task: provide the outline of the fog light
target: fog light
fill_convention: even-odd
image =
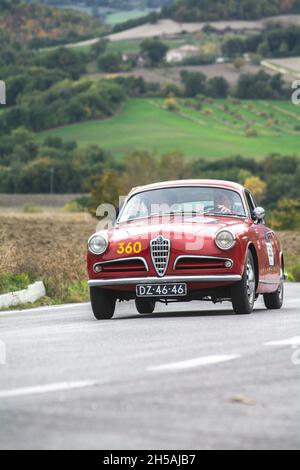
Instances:
[[[225,263],[225,267],[228,268],[232,268],[233,264],[233,262],[229,260],[228,259]]]
[[[102,272],[102,268],[103,269],[101,265],[97,265],[94,267],[94,271],[97,273],[98,273]]]

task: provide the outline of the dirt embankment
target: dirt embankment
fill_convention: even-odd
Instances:
[[[285,257],[286,263],[291,264],[300,264],[300,232],[296,231],[287,231],[285,232],[279,232],[279,236],[281,241],[283,250]]]
[[[24,272],[32,273],[36,277],[47,277],[56,282],[64,282],[86,279],[86,244],[89,237],[96,229],[96,221],[87,214],[43,214],[26,214],[0,215],[0,274],[7,272],[17,273]]]

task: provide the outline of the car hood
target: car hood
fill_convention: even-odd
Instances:
[[[241,218],[217,216],[218,217],[198,216],[186,216],[183,218],[180,216],[174,216],[170,217],[155,217],[136,220],[120,224],[113,228],[110,232],[110,238],[116,240],[136,237],[136,238],[145,236],[153,238],[156,236],[161,235],[167,238],[174,236],[176,234],[181,234],[184,236],[198,236],[196,235],[214,236],[216,232],[223,228],[229,229],[235,233],[242,231],[247,225],[247,221]]]

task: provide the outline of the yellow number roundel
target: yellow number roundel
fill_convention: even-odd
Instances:
[[[128,242],[126,245],[126,247],[124,242],[120,242],[119,245],[119,249],[118,247],[117,253],[121,255],[122,254],[127,253],[125,254],[130,254],[134,253],[137,254],[141,252],[142,250],[142,244],[139,242],[135,242],[133,245],[132,242]]]

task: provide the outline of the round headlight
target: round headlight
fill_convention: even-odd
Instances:
[[[235,245],[236,241],[235,237],[231,232],[226,230],[221,230],[223,231],[218,232],[215,239],[216,244],[219,249],[224,250],[228,250],[232,248]]]
[[[91,237],[88,242],[88,248],[91,253],[97,255],[103,254],[106,250],[108,246],[108,242],[106,238],[101,235],[96,234]]]

